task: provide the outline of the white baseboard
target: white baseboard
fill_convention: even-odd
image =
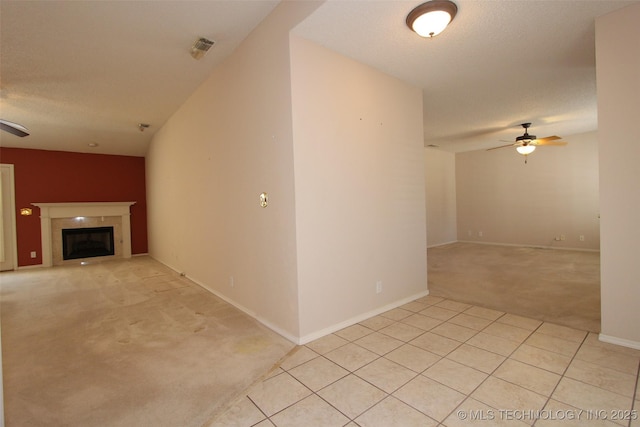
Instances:
[[[369,318],[398,307],[408,303],[414,300],[429,295],[428,289],[412,296],[402,299],[359,315],[352,318],[302,337],[297,337],[290,333],[279,328],[242,305],[222,294],[208,287],[196,279],[187,275],[175,268],[153,257],[151,257],[182,276],[187,278],[205,290],[220,298],[243,312],[286,339],[298,345],[303,345],[314,340],[360,322]]]
[[[367,319],[408,303],[414,300],[428,295],[430,291],[426,290],[412,296],[394,302],[359,315],[352,318],[331,326],[304,336],[299,338],[298,343],[299,345],[303,345],[327,335],[353,325]]]
[[[278,327],[260,316],[256,313],[224,295],[214,290],[207,287],[206,285],[191,277],[184,275],[187,278],[199,286],[240,310],[273,331],[290,341],[298,345],[303,345],[312,341],[360,322],[369,318],[406,304],[416,299],[428,295],[429,291],[427,290],[368,312],[323,329],[303,337],[297,337],[290,333]]]
[[[468,240],[458,240],[457,243],[471,243],[489,245],[501,246],[520,247],[525,248],[544,249],[567,250],[573,251],[594,252],[599,253],[601,250],[593,249],[582,248],[568,247],[563,247],[551,246],[528,244],[515,244],[495,242],[476,241]],[[456,243],[455,241],[451,243]]]
[[[599,335],[599,340],[603,342],[622,346],[634,349],[640,350],[640,342],[629,340],[608,335],[605,335],[601,333]]]
[[[298,338],[286,331],[285,331],[258,315],[253,311],[247,308],[228,297],[210,288],[200,281],[186,274],[173,266],[166,263],[152,256],[149,256],[153,259],[169,268],[181,276],[188,279],[208,292],[212,293],[212,294],[238,309],[265,326],[293,343],[298,343]]]
[[[238,303],[232,299],[214,290],[209,288],[204,284],[193,278],[185,275],[188,279],[195,283],[199,286],[243,312],[265,326],[293,343],[298,343],[298,339],[288,332],[274,325],[251,310]]]
[[[446,242],[434,244],[429,246],[427,246],[427,249],[431,248],[435,248],[436,247],[448,245],[453,243],[457,243],[458,242],[457,240],[453,240],[453,241]]]

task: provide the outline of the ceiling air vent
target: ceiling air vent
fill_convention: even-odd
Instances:
[[[201,37],[195,42],[191,48],[191,56],[198,60],[202,58],[214,44],[215,42],[205,38]]]

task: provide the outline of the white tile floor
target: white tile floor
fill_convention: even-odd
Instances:
[[[300,347],[263,381],[253,388],[209,427],[324,426],[398,427],[425,426],[584,426],[640,426],[640,387],[638,383],[640,351],[600,342],[595,334],[431,296],[427,296]]]

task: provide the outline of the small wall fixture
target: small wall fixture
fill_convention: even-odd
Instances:
[[[20,215],[24,216],[28,216],[32,215],[32,209],[30,208],[21,208],[20,211]]]
[[[266,208],[268,205],[268,194],[265,192],[264,192],[260,194],[260,205],[262,208]]]
[[[407,17],[406,22],[409,28],[421,36],[427,38],[433,37],[441,33],[454,18],[457,12],[457,8],[456,4],[448,0],[433,0],[422,4],[413,9]]]

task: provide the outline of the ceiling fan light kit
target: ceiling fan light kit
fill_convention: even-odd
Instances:
[[[516,148],[517,152],[525,156],[530,154],[534,151],[536,147],[533,145],[523,145],[521,146],[517,146]]]
[[[433,0],[422,4],[413,9],[408,15],[406,19],[406,23],[408,27],[422,37],[429,38],[436,36],[442,32],[454,18],[458,10],[456,4],[448,0]]]

